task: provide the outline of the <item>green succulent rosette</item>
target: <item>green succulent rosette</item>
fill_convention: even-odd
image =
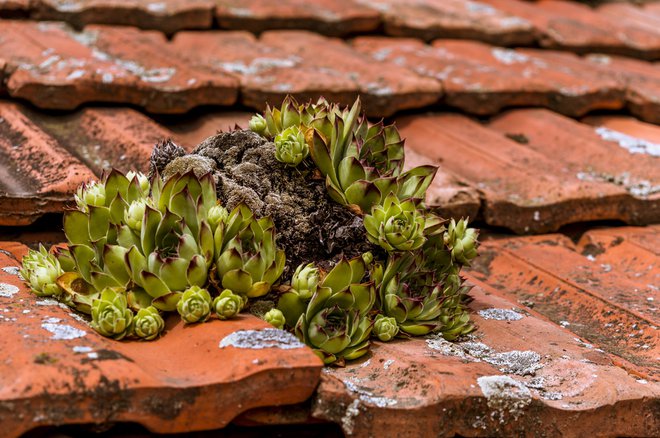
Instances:
[[[254,218],[252,213],[247,206],[241,204],[232,211],[227,219],[226,231],[221,242],[216,239],[216,248],[217,252],[216,267],[223,288],[229,289],[235,293],[252,298],[262,296],[269,292],[272,286],[279,278],[284,270],[285,262],[285,253],[276,247],[276,236],[273,221],[268,217],[258,219]]]
[[[158,310],[154,306],[149,306],[138,311],[134,319],[134,334],[139,338],[149,341],[158,337],[164,329],[165,325],[164,321]]]
[[[291,286],[303,300],[309,300],[318,289],[320,273],[313,263],[308,264],[302,264],[297,267],[292,277]]]
[[[398,334],[399,330],[398,323],[394,317],[389,317],[378,314],[374,320],[373,333],[378,339],[384,342],[390,341]]]
[[[449,224],[447,232],[444,235],[444,243],[451,252],[451,257],[455,262],[465,266],[469,266],[472,259],[476,258],[478,244],[477,240],[478,236],[478,231],[473,228],[467,228],[468,220],[462,219],[457,222],[453,218]]]
[[[295,332],[299,339],[312,348],[325,364],[330,364],[340,360],[352,360],[365,355],[369,348],[369,337],[373,325],[368,315],[375,303],[375,290],[373,282],[361,283],[367,269],[361,256],[349,261],[342,259],[325,277],[296,324]]]
[[[250,120],[248,126],[251,131],[263,136],[267,135],[268,131],[267,123],[263,116],[256,114]]]
[[[205,289],[195,286],[193,286],[184,291],[177,304],[176,308],[181,318],[185,323],[190,324],[206,321],[209,317],[211,312],[211,307],[212,301],[210,293]]]
[[[263,319],[267,322],[272,325],[276,328],[281,329],[285,326],[285,318],[282,312],[278,309],[274,308],[265,313]]]
[[[30,249],[27,255],[23,257],[21,275],[29,284],[31,289],[34,294],[41,297],[48,296],[59,296],[62,292],[61,287],[57,284],[57,280],[64,272],[59,261],[54,255],[49,253],[44,246],[40,244],[37,251]]]
[[[191,286],[203,287],[207,281],[208,272],[214,258],[214,234],[207,220],[208,213],[217,203],[214,180],[210,173],[199,178],[192,172],[172,176],[165,182],[156,174],[151,185],[144,174],[128,172],[127,176],[114,169],[98,183],[81,188],[76,196],[78,208],[65,213],[64,228],[69,244],[69,254],[74,263],[74,269],[96,292],[112,286],[129,289],[131,303],[140,303],[137,308],[147,307],[152,304],[160,310],[173,311],[183,290]],[[216,231],[222,236],[222,226]]]
[[[134,316],[132,311],[128,307],[125,290],[121,288],[105,288],[100,294],[99,298],[94,300],[91,309],[92,320],[91,324],[92,328],[102,335],[108,337],[119,340],[132,333]]]
[[[424,236],[425,220],[423,215],[411,200],[401,201],[394,194],[390,194],[385,199],[383,205],[374,206],[370,215],[364,216],[364,225],[367,232],[367,237],[370,242],[377,244],[388,251],[411,251],[420,248],[426,240]]]
[[[225,289],[220,295],[213,300],[212,306],[220,320],[225,320],[237,316],[242,309],[245,303],[242,297],[233,293],[230,289]]]
[[[309,154],[309,148],[306,142],[304,134],[299,126],[290,126],[276,136],[274,140],[275,148],[275,158],[279,161],[290,166],[294,167],[301,163]]]

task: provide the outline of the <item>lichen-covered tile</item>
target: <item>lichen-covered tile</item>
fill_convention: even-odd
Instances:
[[[527,434],[531,429],[538,434],[576,436],[582,434],[642,434],[660,430],[660,424],[654,415],[660,390],[658,383],[639,379],[614,364],[608,354],[588,346],[574,334],[511,301],[498,296],[498,291],[480,283],[472,292],[474,299],[470,306],[478,330],[459,342],[447,342],[440,336],[375,343],[369,356],[344,368],[330,368],[325,370],[313,404],[313,416],[339,423],[348,437],[375,433],[384,436],[417,437],[423,430],[425,436],[482,436]]]
[[[495,114],[505,107],[518,106],[543,106],[571,116],[579,116],[596,109],[617,109],[624,106],[624,87],[618,80],[597,76],[595,68],[572,54],[561,53],[561,58],[557,60],[551,58],[552,52],[535,49],[509,49],[472,41],[436,40],[429,46],[417,40],[374,37],[362,37],[356,39],[353,44],[356,49],[376,59],[406,67],[418,74],[441,80],[445,93],[444,102],[467,112],[483,115]]]
[[[138,105],[151,112],[168,113],[182,113],[193,107],[206,104],[231,105],[236,101],[238,80],[229,74],[218,72],[212,75],[192,69],[188,64],[167,49],[167,41],[162,34],[129,28],[94,26],[78,33],[62,23],[5,21],[0,28],[0,50],[8,66],[7,91],[13,97],[27,99],[38,107],[52,109],[73,109],[86,102],[115,102]]]
[[[0,418],[4,436],[13,437],[36,427],[84,423],[105,424],[120,422],[138,423],[155,433],[186,433],[223,427],[242,412],[259,407],[301,403],[311,396],[317,384],[322,365],[319,359],[291,334],[273,328],[258,318],[246,315],[230,321],[217,320],[186,328],[177,317],[166,320],[168,335],[152,342],[114,341],[97,334],[84,319],[53,299],[39,298],[29,293],[16,271],[26,247],[0,242],[0,346],[4,359],[0,365]]]
[[[420,38],[428,41],[437,38],[451,38],[472,39],[500,45],[531,45],[536,39],[536,31],[530,22],[518,16],[499,10],[479,1],[447,0],[427,0],[422,2],[414,0],[356,0],[363,4],[377,10],[382,14],[386,33],[390,35]]]
[[[211,0],[126,0],[120,1],[98,0],[36,0],[32,2],[31,11],[32,18],[40,20],[53,20],[64,21],[81,28],[88,24],[106,24],[134,26],[144,29],[155,29],[171,34],[183,29],[204,29],[212,27],[215,2]]]
[[[514,300],[533,309],[585,339],[589,350],[599,348],[613,355],[613,360],[633,374],[642,379],[658,379],[660,375],[657,359],[660,349],[660,335],[658,331],[657,308],[658,292],[656,286],[660,274],[656,254],[630,240],[625,232],[610,239],[606,236],[587,233],[576,247],[562,243],[568,238],[561,235],[497,239],[486,242],[481,247],[482,257],[475,264],[469,276],[489,285]],[[657,229],[637,228],[636,236],[657,235]]]
[[[339,36],[354,33],[375,31],[380,24],[380,17],[377,11],[359,3],[354,0],[335,0],[330,2],[321,0],[286,0],[275,2],[268,0],[217,0],[216,17],[221,28],[241,30],[248,30],[256,33],[274,29],[305,29],[333,36]]]
[[[481,216],[488,225],[506,227],[518,233],[536,233],[554,230],[567,223],[621,217],[615,201],[626,197],[634,199],[624,188],[595,179],[578,178],[577,173],[555,157],[529,147],[524,138],[514,135],[510,138],[467,117],[451,113],[404,116],[396,120],[408,148],[441,163],[462,180],[478,190],[482,198]]]

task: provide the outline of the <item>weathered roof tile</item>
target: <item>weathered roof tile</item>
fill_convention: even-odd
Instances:
[[[180,55],[188,58],[195,66],[213,71],[228,71],[241,77],[241,98],[243,103],[254,108],[263,108],[265,103],[278,104],[288,93],[302,100],[313,99],[323,96],[332,101],[346,105],[351,103],[357,95],[362,96],[366,112],[372,116],[389,116],[400,110],[423,107],[437,102],[441,94],[441,85],[435,80],[412,74],[406,69],[395,65],[376,63],[366,59],[343,41],[303,31],[271,31],[263,33],[258,40],[248,33],[230,32],[179,33],[174,39],[173,47]],[[208,47],[214,50],[201,51],[192,49],[201,46]]]
[[[257,407],[300,403],[310,397],[319,379],[321,361],[292,335],[276,329],[256,317],[246,315],[230,321],[216,320],[192,327],[185,327],[178,316],[166,320],[167,336],[151,342],[117,342],[100,336],[82,319],[54,300],[40,299],[30,293],[13,270],[0,270],[0,346],[7,360],[0,363],[0,419],[5,436],[13,437],[40,426],[86,423],[136,422],[157,433],[189,432],[223,427],[242,412]],[[27,248],[21,245],[1,243],[0,267],[16,267]],[[251,343],[240,342],[249,335]]]
[[[569,331],[560,328],[535,312],[525,310],[515,303],[501,296],[502,292],[479,281],[471,293],[475,299],[470,305],[478,330],[466,340],[454,344],[435,337],[374,344],[370,357],[342,368],[326,369],[315,397],[312,415],[341,424],[346,436],[361,436],[375,433],[387,436],[416,437],[423,430],[425,436],[462,436],[523,435],[531,430],[538,434],[579,436],[585,434],[607,435],[644,434],[660,429],[655,411],[660,387],[657,383],[641,380],[615,365],[616,358],[594,348]]]
[[[168,50],[166,40],[162,34],[128,28],[93,26],[80,33],[74,32],[66,25],[57,23],[4,21],[0,30],[0,50],[10,72],[7,82],[8,93],[13,97],[24,98],[41,108],[58,109],[73,109],[86,102],[117,102],[139,105],[152,112],[171,113],[184,112],[195,106],[206,104],[230,105],[236,101],[238,80],[220,71],[211,75],[194,70]]]
[[[590,344],[589,349],[599,348],[619,358],[618,363],[639,378],[657,380],[660,375],[657,359],[660,352],[660,335],[658,331],[657,310],[658,291],[656,285],[660,279],[657,248],[639,244],[639,240],[657,241],[660,230],[656,226],[647,228],[620,228],[587,232],[577,245],[562,235],[557,235],[490,240],[481,245],[482,256],[476,264],[471,276],[492,286],[500,293],[530,307],[584,338]]]
[[[545,110],[519,110],[507,114],[494,121],[490,129],[466,117],[451,113],[407,116],[398,119],[397,123],[409,149],[442,164],[456,174],[459,179],[477,189],[483,198],[481,216],[489,225],[506,227],[518,233],[536,233],[554,230],[567,223],[596,220],[617,219],[636,224],[654,223],[660,219],[660,194],[657,189],[660,179],[653,157],[632,154],[617,144],[603,139],[590,127]]]
[[[322,0],[286,0],[275,2],[268,0],[217,0],[216,16],[220,27],[229,29],[246,30],[254,32],[260,32],[273,29],[301,29],[312,30],[326,35],[337,36],[360,32],[368,32],[376,30],[381,22],[378,12],[353,0],[335,0],[330,2]]]
[[[552,59],[548,51],[531,49],[508,49],[471,41],[439,40],[428,46],[416,40],[373,37],[363,37],[353,41],[356,49],[379,60],[407,67],[418,74],[438,79],[443,83],[446,103],[472,113],[483,115],[496,113],[506,106],[543,106],[571,116],[581,115],[596,109],[618,109],[624,105],[624,86],[612,78],[598,77],[596,69],[571,54],[560,53],[561,59]],[[579,63],[581,68],[566,68],[566,59]]]
[[[183,29],[211,28],[213,21],[213,11],[216,3],[212,0],[125,0],[121,1],[103,0],[33,0],[31,7],[31,17],[40,20],[58,20],[67,22],[79,28],[83,27],[88,24],[110,24],[135,26],[145,29],[156,29],[170,34]]]
[[[427,41],[438,38],[453,38],[474,39],[500,45],[531,45],[536,39],[536,32],[532,24],[528,21],[515,15],[496,9],[486,4],[476,1],[452,0],[429,0],[421,2],[414,0],[357,0],[365,5],[374,8],[382,13],[386,33],[395,36],[403,36],[420,38]]]

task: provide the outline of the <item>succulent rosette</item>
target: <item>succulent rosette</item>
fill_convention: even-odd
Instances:
[[[242,203],[229,214],[222,242],[216,240],[217,257],[216,262],[217,275],[221,278],[222,287],[236,293],[252,298],[262,296],[269,292],[272,286],[279,278],[284,270],[285,262],[284,252],[276,247],[276,238],[273,221],[268,217],[258,219],[254,218],[252,212]]]
[[[232,318],[239,314],[244,305],[244,301],[242,297],[233,293],[230,289],[225,289],[220,295],[213,300],[212,306],[220,320],[223,320]]]
[[[290,126],[276,136],[274,140],[275,148],[275,158],[281,162],[294,167],[301,163],[309,154],[309,148],[306,142],[304,134],[299,126]]]
[[[120,288],[107,288],[100,292],[100,298],[94,300],[91,310],[92,320],[91,325],[93,329],[104,336],[119,340],[130,334],[133,329],[133,313],[128,307],[124,289]]]
[[[402,253],[390,254],[387,265],[380,282],[379,293],[379,299],[381,310],[385,316],[393,317],[401,330],[409,335],[417,336],[427,334],[431,332],[457,332],[454,337],[471,331],[472,327],[469,321],[464,325],[459,322],[465,313],[462,302],[469,289],[447,280],[447,275],[426,268],[422,253]]]
[[[285,326],[285,318],[283,314],[279,309],[273,308],[264,314],[263,319],[267,322],[272,325],[276,328],[281,329]]]
[[[410,251],[420,248],[425,242],[424,232],[425,226],[425,220],[423,214],[417,210],[415,203],[410,200],[400,201],[393,193],[385,198],[383,205],[374,206],[370,214],[363,217],[368,240],[379,245],[387,251]]]
[[[452,259],[456,262],[466,266],[470,266],[470,261],[477,256],[478,236],[478,232],[476,229],[467,227],[468,223],[467,219],[462,219],[457,222],[453,219],[449,222],[448,231],[444,234],[444,242],[450,251]]]
[[[309,300],[317,290],[319,283],[319,279],[320,273],[313,263],[303,264],[298,266],[292,277],[291,286],[300,296],[303,300]]]
[[[248,126],[250,130],[260,135],[267,135],[268,130],[267,123],[264,117],[259,114],[255,114],[250,120]]]
[[[295,332],[299,339],[311,347],[324,363],[329,364],[341,360],[352,360],[360,357],[368,351],[372,323],[368,315],[375,301],[375,290],[373,282],[361,283],[366,271],[366,266],[361,256],[349,261],[342,259],[324,278],[296,324]]]
[[[378,314],[374,320],[373,333],[380,341],[386,342],[391,340],[399,333],[399,328],[396,319],[393,317],[389,317]]]
[[[212,301],[210,293],[205,289],[195,286],[193,286],[184,291],[180,299],[178,300],[176,308],[182,319],[185,323],[191,324],[205,321],[209,318],[211,311],[211,307]]]
[[[27,255],[23,257],[22,264],[23,268],[20,273],[25,280],[28,281],[33,292],[38,296],[56,296],[62,294],[62,289],[57,283],[58,277],[64,273],[59,261],[54,255],[49,253],[44,246],[40,244],[38,250],[29,250]]]
[[[96,292],[108,287],[122,287],[130,290],[131,303],[142,303],[138,308],[152,304],[161,310],[174,310],[182,291],[192,285],[204,287],[214,254],[214,235],[206,215],[217,203],[213,178],[209,174],[198,178],[192,172],[174,176],[163,182],[157,174],[151,186],[144,175],[136,173],[123,174],[113,170],[98,183],[84,187],[77,196],[78,209],[65,213],[64,228],[69,243],[69,251],[77,272]]]
[[[146,340],[152,340],[158,337],[164,329],[165,325],[164,321],[158,310],[154,306],[149,306],[138,311],[134,318],[134,334],[139,338]]]

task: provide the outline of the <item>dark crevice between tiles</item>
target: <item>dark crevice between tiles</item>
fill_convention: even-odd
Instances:
[[[63,229],[63,215],[58,213],[47,213],[30,225],[24,226],[0,226],[0,241],[17,241],[35,249],[42,243],[47,248],[54,244],[58,244],[66,241]]]
[[[101,438],[233,438],[258,438],[263,437],[284,438],[294,436],[298,438],[338,438],[344,436],[339,426],[333,423],[293,425],[283,426],[278,425],[268,426],[249,427],[230,425],[223,429],[203,432],[194,432],[175,434],[162,434],[152,433],[140,425],[127,423],[113,425],[87,425],[56,427],[44,427],[33,430],[24,434],[21,438],[86,438],[90,437]]]

